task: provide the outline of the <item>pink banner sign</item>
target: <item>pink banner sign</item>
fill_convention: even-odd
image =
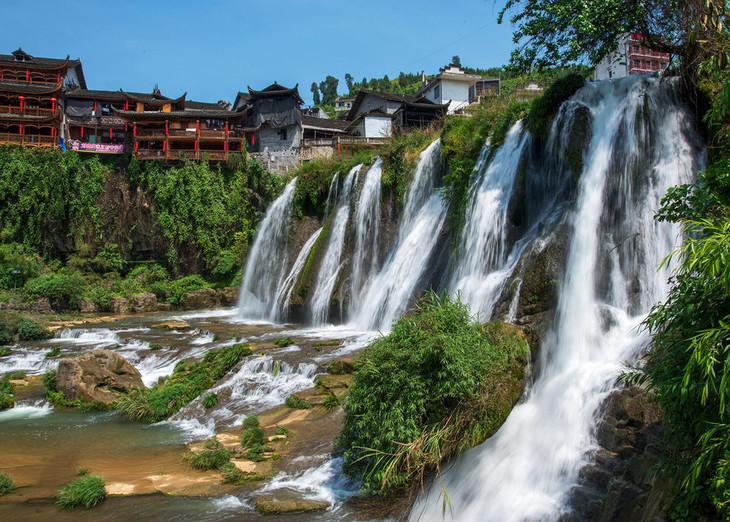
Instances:
[[[106,144],[84,143],[77,141],[73,140],[71,143],[71,150],[84,151],[102,153],[124,153],[124,145]]]

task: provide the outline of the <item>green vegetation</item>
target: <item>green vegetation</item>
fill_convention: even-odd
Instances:
[[[61,351],[60,347],[54,347],[46,353],[45,357],[47,358],[52,357],[56,357],[60,355]]]
[[[291,337],[284,337],[276,340],[274,342],[275,345],[281,347],[286,347],[295,343]]]
[[[229,462],[233,455],[231,451],[224,448],[217,439],[212,438],[205,441],[201,450],[197,452],[188,452],[185,456],[186,459],[194,469],[205,470],[210,470],[219,469],[225,466]]]
[[[9,473],[5,472],[0,472],[0,496],[10,493],[14,492],[17,488],[13,478]]]
[[[161,421],[174,413],[211,387],[244,357],[252,353],[247,344],[238,344],[206,353],[202,361],[192,362],[182,361],[176,365],[172,375],[147,390],[135,389],[119,400],[117,408],[131,419],[151,423]]]
[[[308,409],[312,406],[304,399],[301,399],[294,395],[291,395],[286,398],[285,403],[286,406],[293,409]]]
[[[16,337],[21,341],[30,341],[47,339],[53,337],[53,334],[38,321],[28,314],[18,312],[6,311],[0,311],[0,344],[11,344]]]
[[[576,91],[585,85],[585,77],[579,74],[573,73],[559,78],[546,90],[543,95],[534,101],[525,119],[525,126],[533,135],[546,139],[548,135],[549,127],[553,117],[562,103],[574,95]]]
[[[345,417],[339,445],[344,451],[343,469],[348,475],[360,478],[366,488],[384,492],[409,485],[426,473],[439,469],[440,463],[482,442],[497,430],[522,392],[525,366],[528,355],[527,343],[513,328],[500,324],[481,324],[471,317],[468,306],[446,295],[440,296],[431,292],[418,301],[398,319],[389,335],[375,341],[361,352],[344,407]]]
[[[86,474],[84,469],[79,477],[62,487],[58,492],[56,496],[56,505],[63,508],[76,509],[74,508],[89,509],[99,504],[106,499],[107,495],[104,480],[99,476]]]
[[[14,407],[14,385],[9,381],[19,377],[15,374],[6,374],[0,381],[0,411]]]
[[[89,402],[85,402],[80,399],[70,400],[61,392],[56,389],[56,370],[49,370],[44,374],[42,382],[45,389],[46,400],[50,403],[57,407],[74,408],[84,411],[105,411],[115,409],[116,404],[107,404],[95,401]]]
[[[218,395],[216,394],[207,394],[203,399],[203,404],[204,408],[208,409],[214,406],[218,403]]]
[[[322,404],[324,408],[329,409],[333,409],[340,405],[340,401],[337,396],[336,396],[332,394],[332,395],[327,396],[324,400]]]

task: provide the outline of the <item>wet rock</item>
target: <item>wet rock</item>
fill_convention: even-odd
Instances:
[[[326,509],[330,506],[328,502],[303,498],[302,494],[292,490],[282,489],[270,494],[261,496],[254,499],[254,505],[256,510],[260,513],[266,515],[276,514],[297,513],[312,512]]]
[[[578,487],[573,491],[570,502],[574,512],[565,520],[587,520],[616,521],[657,520],[665,507],[664,494],[671,485],[668,479],[651,471],[661,458],[658,448],[661,440],[661,411],[656,403],[651,402],[646,392],[637,386],[613,392],[604,402],[596,436],[601,449],[594,454],[592,462],[581,470]]]
[[[150,292],[143,292],[143,293],[133,296],[132,301],[133,302],[132,307],[133,311],[138,312],[150,312],[158,310],[157,298],[155,294]]]
[[[228,307],[237,305],[238,295],[238,287],[226,287],[217,289],[217,299],[221,306]]]
[[[86,299],[79,299],[77,302],[77,307],[81,313],[94,313],[99,311],[98,305],[94,302],[90,300]]]
[[[169,303],[158,303],[158,311],[168,311],[172,310],[172,305]]]
[[[116,402],[122,394],[129,392],[133,388],[144,388],[140,372],[130,364],[120,355],[108,350],[96,349],[79,357],[61,360],[58,367],[56,376],[57,380],[56,388],[70,400],[80,399],[85,402],[99,402],[105,404],[110,404]]]
[[[183,304],[183,308],[187,310],[209,308],[213,308],[218,306],[218,300],[216,290],[211,288],[206,288],[204,289],[200,289],[187,292],[184,297]]]
[[[129,312],[129,302],[126,298],[118,297],[112,297],[110,300],[110,311],[115,314],[125,314]]]
[[[150,327],[153,328],[158,328],[170,330],[187,330],[191,328],[189,324],[183,321],[175,320],[170,320],[164,322],[155,324]]]

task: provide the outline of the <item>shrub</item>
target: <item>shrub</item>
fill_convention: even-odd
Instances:
[[[253,427],[249,427],[244,430],[242,434],[242,446],[245,448],[249,447],[253,444],[262,444],[264,440],[264,430],[260,427],[257,426]]]
[[[246,417],[242,423],[242,427],[245,429],[253,427],[258,427],[259,425],[259,421],[256,415],[251,415]]]
[[[16,326],[18,334],[20,340],[28,341],[49,339],[54,335],[40,323],[31,319],[19,320]]]
[[[71,272],[64,270],[59,271],[59,272],[41,275],[28,281],[24,288],[28,295],[32,297],[47,297],[54,305],[54,307],[75,307],[76,303],[83,295],[86,284],[84,277],[79,272]]]
[[[289,395],[285,401],[285,405],[290,408],[297,409],[309,409],[310,405],[305,399],[301,399],[293,395]]]
[[[204,397],[203,401],[203,405],[206,409],[210,408],[214,406],[218,403],[218,398],[217,394],[209,394]]]
[[[150,343],[149,346],[149,350],[154,351],[161,349],[162,347],[160,344],[156,343]]]
[[[508,327],[500,324],[482,325],[471,317],[468,305],[446,295],[440,296],[431,292],[418,301],[397,320],[389,336],[380,338],[364,349],[360,355],[344,407],[345,415],[339,444],[344,451],[343,470],[349,475],[361,478],[366,488],[384,491],[406,486],[426,473],[438,468],[440,462],[482,442],[500,426],[521,394],[528,351],[524,338]]]
[[[72,509],[76,508],[89,509],[101,503],[106,498],[107,494],[104,480],[99,476],[95,475],[83,474],[76,479],[62,487],[58,492],[56,496],[56,503],[59,507]]]
[[[283,426],[278,426],[275,433],[277,434],[275,435],[280,435],[287,436],[287,438],[290,434],[290,431],[286,428]]]
[[[169,302],[177,305],[181,305],[187,292],[204,288],[209,288],[210,286],[200,275],[190,275],[171,282],[167,286],[167,291],[170,295]]]
[[[61,354],[61,350],[60,347],[54,347],[45,354],[46,358],[59,356]]]
[[[14,397],[13,397],[2,392],[0,392],[0,410],[3,410],[11,408],[14,406]]]
[[[42,383],[47,392],[50,391],[56,392],[56,386],[57,382],[56,377],[56,370],[50,370],[44,373]]]
[[[263,454],[264,450],[263,446],[259,443],[255,442],[250,445],[244,456],[247,459],[256,462],[261,462],[263,459]]]
[[[11,475],[6,472],[0,472],[0,496],[5,494],[14,492],[17,488],[17,487]]]
[[[224,448],[217,439],[212,438],[205,441],[201,450],[197,452],[189,452],[185,457],[194,469],[205,470],[211,470],[221,468],[228,463],[233,455],[231,451]]]

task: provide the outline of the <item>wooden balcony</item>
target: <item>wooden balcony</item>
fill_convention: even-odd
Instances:
[[[0,133],[0,143],[5,144],[12,144],[36,147],[56,147],[58,143],[57,137],[53,136],[31,135],[24,135],[9,133]]]
[[[334,145],[340,144],[343,145],[351,145],[374,146],[386,144],[391,139],[387,137],[373,137],[351,136],[343,136],[341,137],[334,138]]]
[[[0,114],[7,114],[29,116],[39,116],[48,117],[52,116],[55,112],[51,109],[45,108],[33,108],[25,107],[22,109],[18,106],[0,105]]]
[[[210,161],[228,161],[230,152],[221,150],[169,150],[164,151],[157,149],[138,149],[135,155],[138,160],[159,160],[172,161],[193,160],[197,161],[201,160],[204,154],[207,154]],[[238,153],[234,151],[233,154]]]

